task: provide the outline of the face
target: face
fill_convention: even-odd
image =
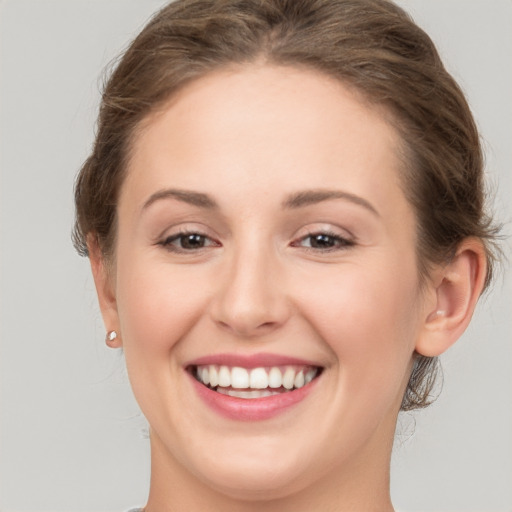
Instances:
[[[387,463],[395,422],[425,311],[419,288],[415,247],[415,216],[399,185],[398,137],[379,112],[365,104],[342,84],[312,71],[257,66],[213,73],[187,86],[160,112],[147,120],[136,140],[119,201],[116,261],[112,279],[112,320],[120,332],[133,391],[150,424],[154,459],[177,472],[187,472],[209,487],[231,495],[251,496],[263,489],[268,497],[280,496],[337,478],[352,478],[362,472],[382,471]]]

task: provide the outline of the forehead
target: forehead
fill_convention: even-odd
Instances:
[[[357,194],[385,197],[390,188],[398,187],[398,171],[401,164],[398,151],[400,140],[396,132],[385,119],[383,109],[371,106],[359,95],[339,81],[313,70],[259,65],[215,71],[187,85],[176,94],[158,111],[145,120],[135,140],[129,165],[127,183],[136,182],[137,192],[149,194],[156,188],[170,185],[201,190],[215,187],[248,193],[268,192],[270,182],[277,191],[280,186],[301,188],[342,186]]]

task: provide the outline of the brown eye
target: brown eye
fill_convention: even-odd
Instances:
[[[195,234],[191,234],[181,235],[177,240],[181,248],[186,249],[194,249],[203,248],[205,245],[206,237],[202,235],[193,233]]]
[[[199,250],[212,246],[218,246],[217,243],[205,235],[199,233],[192,232],[188,233],[178,233],[167,238],[161,242],[162,246],[171,251],[180,252],[185,252]]]
[[[318,251],[327,251],[347,248],[354,245],[354,242],[336,234],[324,232],[313,233],[306,236],[294,243],[292,245]]]
[[[338,240],[334,237],[330,235],[324,234],[318,234],[316,235],[312,235],[309,237],[310,241],[310,247],[315,248],[322,249],[331,248],[337,246]]]

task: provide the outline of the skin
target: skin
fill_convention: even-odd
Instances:
[[[110,345],[123,346],[130,379],[136,397],[151,427],[152,475],[147,511],[295,511],[393,510],[389,494],[389,462],[397,414],[410,373],[414,351],[434,356],[446,350],[466,328],[482,286],[485,264],[481,245],[473,240],[464,241],[451,264],[437,267],[424,288],[420,288],[416,252],[416,218],[400,187],[399,137],[378,110],[367,105],[343,84],[312,71],[257,65],[212,73],[187,86],[144,123],[135,142],[119,201],[115,260],[110,272],[92,238],[90,246],[92,265],[105,324],[120,334]],[[193,359],[217,353],[256,354],[264,352],[307,359],[324,368],[314,388],[303,401],[269,420],[243,422],[219,416],[199,399],[184,368]],[[307,204],[290,204],[290,199],[302,191],[336,191],[337,197],[311,197]],[[183,230],[205,236],[195,248],[185,250],[178,235]],[[194,204],[182,191],[206,194],[216,207]],[[327,246],[315,246],[311,234],[326,233]]]

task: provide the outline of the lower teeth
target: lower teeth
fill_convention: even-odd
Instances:
[[[239,390],[227,388],[218,387],[214,390],[219,393],[230,396],[239,398],[250,399],[266,397],[277,395],[283,393],[278,391],[269,389],[257,390]]]

